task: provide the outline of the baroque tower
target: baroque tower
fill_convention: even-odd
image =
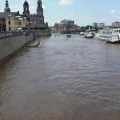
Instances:
[[[29,5],[27,1],[25,0],[24,4],[23,5],[23,14],[24,16],[29,17],[30,16]]]
[[[42,17],[43,17],[43,13],[42,2],[41,0],[38,0],[37,5],[38,3],[37,10],[37,15],[41,16]]]
[[[10,12],[10,10],[8,0],[6,0],[4,12]]]

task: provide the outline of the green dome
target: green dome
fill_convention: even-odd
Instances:
[[[12,17],[11,13],[10,15],[9,13],[8,17]]]
[[[18,18],[18,20],[22,21],[24,19],[22,18]]]
[[[16,16],[16,18],[21,18],[21,16]]]

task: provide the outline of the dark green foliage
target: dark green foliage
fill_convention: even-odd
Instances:
[[[28,28],[26,27],[22,27],[22,30],[28,30]]]
[[[82,33],[83,31],[84,33],[86,29],[83,25],[81,28]]]
[[[84,28],[86,29],[90,29],[88,28],[92,29],[94,28],[90,25],[88,25]]]

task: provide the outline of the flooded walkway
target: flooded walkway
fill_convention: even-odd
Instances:
[[[72,38],[67,39],[66,35],[56,36],[56,38],[54,34],[49,38],[45,38],[37,48],[28,48],[24,49],[12,57],[1,65],[0,66],[0,120],[120,120],[120,45],[111,44],[107,44],[101,41],[92,39],[84,39],[83,36],[76,35],[72,35]]]

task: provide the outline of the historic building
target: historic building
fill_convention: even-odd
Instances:
[[[14,16],[20,15],[19,12],[20,11],[15,12],[11,12],[11,9],[10,11],[8,0],[6,0],[5,5],[4,12],[0,12],[0,31],[6,31],[6,22],[5,18],[10,14]]]
[[[29,3],[25,0],[24,4],[23,5],[23,14],[21,15],[20,16],[19,11],[15,12],[11,12],[11,9],[10,11],[8,0],[6,0],[5,3],[5,5],[4,12],[0,12],[0,31],[17,30],[18,27],[48,27],[48,23],[44,23],[44,18],[43,14],[42,1],[40,0],[37,1],[37,8],[36,12],[38,13],[34,14],[30,14],[29,5]],[[10,21],[11,25],[9,23],[8,25],[8,20],[9,18],[11,22]],[[12,23],[16,22],[15,23],[15,24]]]
[[[28,22],[26,18],[26,17],[19,16],[15,16],[10,14],[5,18],[6,24],[6,31],[15,31],[19,29],[19,28],[26,27],[27,24],[28,26]]]
[[[61,31],[61,32],[70,31],[75,31],[80,30],[80,27],[76,25],[75,25],[73,20],[67,20],[65,19],[60,22],[62,23],[55,23],[54,28],[54,32]]]
[[[44,18],[42,5],[42,1],[40,0],[38,0],[37,3],[37,5],[36,14],[30,14],[29,7],[29,3],[26,1],[24,2],[23,7],[24,11],[23,9],[23,16],[26,16],[30,22],[30,26],[33,27],[48,27],[48,23],[44,23]]]

